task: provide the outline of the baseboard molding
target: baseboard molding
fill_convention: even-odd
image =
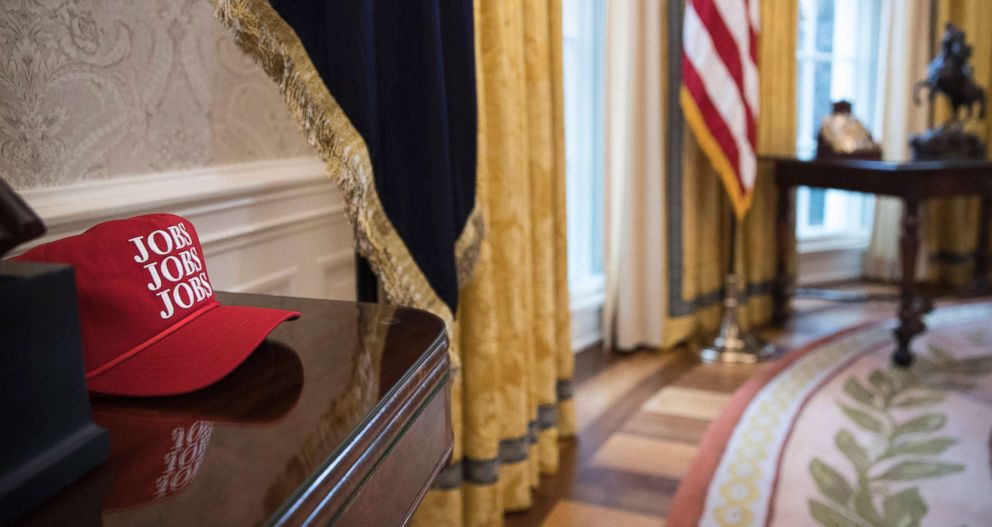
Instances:
[[[605,279],[601,276],[596,276],[578,284],[570,284],[571,342],[572,352],[578,352],[603,340],[603,306],[605,298]]]
[[[797,283],[801,286],[856,279],[863,276],[863,262],[865,249],[861,247],[850,247],[804,252],[798,254],[798,266]]]
[[[603,337],[602,318],[602,303],[598,305],[585,307],[571,312],[571,325],[572,329],[571,340],[571,347],[573,352],[579,352],[598,342],[602,341]]]
[[[340,194],[326,174],[324,164],[315,156],[192,169],[85,182],[60,187],[31,189],[20,192],[25,200],[45,221],[49,231],[44,237],[17,249],[22,252],[38,244],[76,234],[100,222],[153,212],[170,212],[186,217],[197,229],[215,287],[221,290],[282,294],[322,298],[353,298],[353,264],[352,235]]]

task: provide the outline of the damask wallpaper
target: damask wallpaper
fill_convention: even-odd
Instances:
[[[230,33],[213,17],[213,5],[207,0],[0,0],[0,176],[18,189],[64,185],[81,181],[267,159],[295,157],[314,153],[299,134],[275,86],[258,66],[238,50]]]

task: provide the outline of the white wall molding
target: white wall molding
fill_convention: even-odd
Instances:
[[[603,339],[603,305],[605,298],[605,277],[600,274],[576,283],[569,284],[571,321],[571,346],[573,352],[581,351]]]
[[[259,244],[269,240],[281,238],[299,231],[329,226],[335,222],[335,215],[341,214],[341,208],[333,207],[328,207],[323,209],[300,214],[289,215],[279,218],[212,232],[205,236],[201,236],[200,240],[205,252],[212,254],[219,254]]]
[[[75,228],[82,230],[93,224],[110,219],[125,217],[151,210],[181,210],[185,213],[207,213],[280,198],[291,197],[293,193],[305,194],[310,184],[329,181],[325,175],[323,163],[314,156],[227,165],[87,181],[64,186],[32,188],[19,192],[25,201],[44,219],[50,230],[66,231]],[[278,192],[292,191],[289,197]]]
[[[802,286],[857,279],[863,276],[863,264],[864,256],[869,240],[867,235],[858,235],[845,236],[831,236],[798,241],[797,247],[798,267],[797,281],[798,285]]]
[[[286,269],[274,272],[251,281],[234,287],[229,290],[236,292],[277,295],[288,295],[293,288],[293,283],[299,273],[297,268],[294,266]]]
[[[77,234],[100,222],[154,212],[170,212],[186,217],[195,226],[206,256],[211,279],[218,290],[277,293],[305,297],[350,299],[354,297],[354,267],[351,230],[340,194],[325,172],[324,164],[314,156],[174,171],[78,183],[60,187],[28,189],[20,194],[46,222],[48,233],[42,238],[18,249],[22,252],[34,245]]]
[[[355,293],[355,275],[354,271],[355,257],[354,252],[337,252],[323,255],[316,258],[314,264],[318,270],[323,291],[329,291],[333,298],[353,297]]]
[[[857,279],[863,276],[863,261],[865,252],[864,248],[854,247],[835,247],[835,248],[804,252],[798,254],[798,263],[797,284],[803,286]]]

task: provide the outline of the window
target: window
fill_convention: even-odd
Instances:
[[[569,282],[574,296],[581,296],[585,292],[603,291],[603,149],[602,132],[603,126],[602,81],[604,28],[603,24],[604,0],[563,0],[563,54],[565,139]]]
[[[877,56],[881,0],[799,0],[799,33],[797,43],[797,152],[802,158],[815,154],[817,130],[824,117],[830,113],[832,102],[843,99],[852,102],[855,116],[869,127],[874,123],[877,93]],[[797,234],[800,253],[845,248],[865,249],[869,240],[874,199],[870,196],[834,190],[801,188],[797,194]]]
[[[605,0],[563,0],[562,7],[565,144],[569,290],[571,300],[573,350],[582,349],[600,339],[602,334],[601,313],[604,296],[603,252],[604,198],[603,175],[604,163],[602,94],[605,28],[604,24]]]

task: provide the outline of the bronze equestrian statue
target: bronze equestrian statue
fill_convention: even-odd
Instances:
[[[937,94],[942,93],[949,98],[952,110],[950,121],[957,121],[961,107],[967,108],[967,119],[974,117],[973,108],[976,102],[979,106],[979,118],[985,118],[987,110],[985,92],[974,80],[972,67],[968,62],[972,53],[972,48],[965,40],[965,33],[949,22],[945,30],[939,55],[933,59],[929,65],[927,78],[914,83],[914,102],[920,103],[919,93],[921,88],[926,87],[929,91],[929,98],[931,105]]]
[[[973,49],[966,41],[964,32],[948,22],[942,41],[940,52],[929,64],[927,79],[914,83],[914,102],[920,105],[920,89],[926,87],[929,91],[929,100],[932,105],[938,93],[942,93],[948,98],[951,108],[951,114],[947,122],[940,126],[911,137],[910,142],[914,160],[985,159],[985,146],[977,135],[964,130],[964,122],[975,117],[975,105],[978,104],[978,118],[985,118],[987,112],[985,90],[975,83],[972,66],[968,63]],[[968,110],[966,116],[961,120],[961,108]]]

